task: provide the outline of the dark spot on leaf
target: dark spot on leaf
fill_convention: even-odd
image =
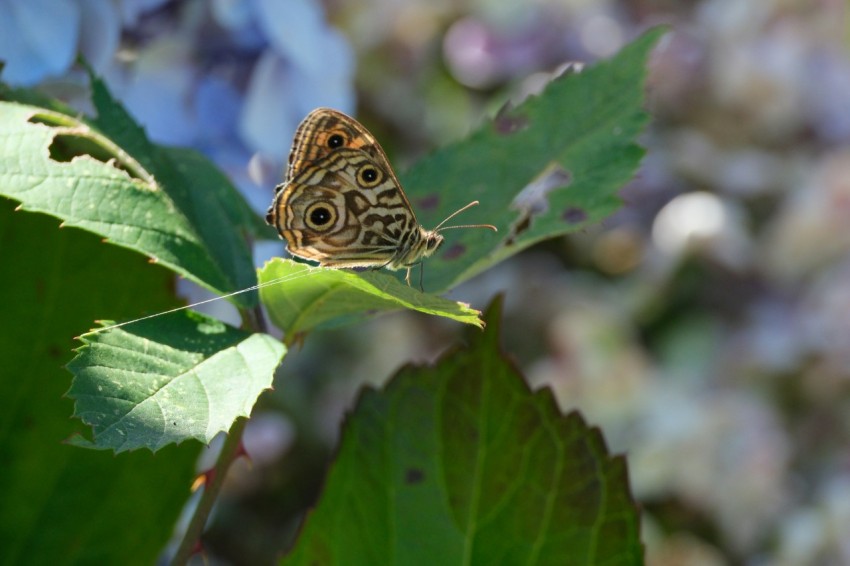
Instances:
[[[455,243],[445,251],[442,255],[443,259],[448,260],[452,260],[456,259],[460,257],[464,254],[466,250],[466,246],[458,243]]]
[[[61,348],[54,344],[51,344],[48,348],[48,354],[51,358],[56,359],[61,359],[63,355],[63,352]]]
[[[425,475],[423,470],[416,468],[410,468],[406,471],[405,478],[405,483],[410,484],[416,484],[420,483],[425,480]]]
[[[567,222],[574,224],[581,223],[587,219],[587,213],[581,209],[572,207],[565,210],[562,215],[562,219]]]
[[[513,112],[513,107],[510,103],[506,103],[498,112],[494,120],[494,128],[497,133],[504,135],[512,134],[527,128],[529,124],[529,120],[527,116],[518,114]]]
[[[426,210],[432,210],[437,208],[440,199],[438,194],[433,194],[428,196],[417,199],[417,204],[419,209]]]

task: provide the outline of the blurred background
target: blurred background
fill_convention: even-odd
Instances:
[[[850,16],[844,0],[633,0],[464,0],[325,0],[183,0],[0,0],[0,58],[7,62],[1,78],[10,85],[33,86],[88,111],[86,79],[73,62],[81,52],[157,142],[199,148],[227,172],[259,214],[266,212],[297,124],[313,107],[328,105],[356,115],[380,139],[398,170],[440,145],[462,137],[508,100],[518,101],[541,88],[562,63],[606,58],[651,25],[666,23],[672,29],[655,51],[649,69],[648,109],[654,118],[642,141],[648,152],[636,179],[622,191],[623,210],[592,229],[539,245],[454,290],[452,296],[482,308],[500,291],[507,299],[504,347],[521,365],[532,387],[552,386],[564,410],[577,409],[602,429],[611,451],[627,454],[633,492],[644,509],[643,525],[648,564],[850,565]],[[363,384],[379,385],[406,361],[427,362],[464,338],[464,328],[435,319],[400,312],[356,327],[313,335],[284,361],[274,392],[264,395],[245,436],[253,465],[238,462],[205,541],[211,564],[267,563],[280,553],[318,492],[344,415]],[[257,244],[257,262],[284,252],[281,242]]]

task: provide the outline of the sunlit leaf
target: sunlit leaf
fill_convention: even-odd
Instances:
[[[251,334],[190,311],[181,312],[81,337],[84,345],[68,367],[76,375],[68,395],[76,401],[74,414],[93,427],[94,439],[92,447],[122,451],[145,447],[154,450],[192,437],[207,443],[219,432],[229,430],[236,418],[249,415],[260,393],[271,386],[273,374],[286,349],[278,340],[263,334]]]
[[[313,329],[339,325],[352,322],[374,313],[405,308],[482,327],[479,311],[457,302],[421,292],[378,270],[357,273],[347,270],[311,267],[289,260],[276,259],[267,263],[260,272],[261,298],[275,324],[291,335],[301,334]]]
[[[246,234],[268,234],[224,175],[198,154],[189,150],[162,148],[149,142],[143,131],[109,95],[100,81],[93,78],[94,100],[99,117],[93,121],[64,113],[59,105],[46,108],[0,100],[0,194],[20,202],[22,210],[46,213],[60,218],[64,225],[79,227],[104,237],[108,242],[137,251],[212,290],[224,293],[254,285],[254,272]],[[234,298],[245,305],[255,304],[256,295],[248,293]],[[14,95],[15,91],[6,91],[6,97]]]

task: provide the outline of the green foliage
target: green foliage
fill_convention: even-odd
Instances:
[[[75,415],[91,426],[95,435],[94,446],[119,452],[145,447],[155,451],[168,444],[194,438],[208,444],[218,432],[227,431],[238,416],[248,417],[261,391],[271,387],[272,377],[285,352],[283,344],[268,335],[237,330],[218,321],[192,312],[183,311],[163,317],[144,321],[119,329],[83,336],[84,345],[68,367],[76,376],[68,395],[76,401]]]
[[[406,308],[429,314],[446,317],[464,323],[483,326],[478,311],[465,305],[436,296],[423,293],[384,273],[369,271],[360,273],[326,268],[315,268],[289,260],[276,259],[267,263],[259,273],[260,285],[266,285],[259,290],[261,298],[275,324],[289,335],[301,335],[311,330],[350,322],[376,312]]]
[[[582,228],[612,213],[619,203],[615,193],[637,168],[642,153],[634,140],[648,119],[641,107],[645,59],[663,29],[644,34],[614,58],[578,74],[569,74],[552,82],[542,94],[502,114],[467,139],[437,151],[404,175],[405,185],[422,223],[432,226],[474,198],[482,204],[466,213],[462,223],[493,223],[501,233],[472,229],[453,231],[440,253],[426,261],[424,289],[441,292],[540,240]],[[245,234],[267,234],[223,176],[196,153],[154,146],[106,91],[102,83],[93,78],[93,99],[99,117],[87,123],[58,110],[0,101],[0,122],[5,126],[0,139],[0,193],[21,201],[24,209],[45,212],[62,218],[64,223],[90,230],[117,244],[143,253],[214,291],[234,291],[254,284]],[[338,324],[365,316],[373,307],[364,303],[362,313],[337,312],[332,304],[326,314],[316,312],[317,305],[297,305],[297,311],[310,310],[326,324]],[[407,302],[402,286],[393,287],[399,304]],[[244,306],[254,305],[253,299],[235,295]],[[357,287],[356,277],[348,277],[346,283]],[[340,314],[344,320],[330,320]]]
[[[486,332],[477,336],[469,348],[447,355],[433,368],[404,368],[382,391],[366,390],[345,425],[344,435],[320,502],[308,518],[295,548],[282,564],[368,565],[377,564],[640,564],[639,511],[631,498],[623,457],[609,457],[599,431],[588,427],[577,413],[561,415],[549,390],[531,392],[518,372],[498,351],[500,307],[488,312]]]
[[[497,350],[495,323],[467,350],[447,356],[436,369],[405,369],[384,392],[365,392],[348,426],[325,496],[308,523],[288,563],[640,563],[637,510],[629,497],[623,459],[609,457],[598,431],[588,428],[577,414],[561,416],[548,392],[532,394]],[[89,234],[59,232],[41,218],[40,232],[22,236],[0,224],[4,262],[17,271],[2,278],[7,297],[16,297],[4,327],[8,374],[2,380],[3,423],[0,448],[17,456],[0,469],[0,485],[22,490],[0,510],[0,538],[19,541],[3,549],[10,563],[42,553],[45,562],[152,562],[151,549],[164,542],[182,499],[174,485],[186,486],[196,448],[168,447],[174,458],[153,460],[142,451],[113,460],[56,443],[74,433],[58,396],[67,383],[51,375],[66,359],[70,339],[96,317],[138,316],[142,308],[164,308],[163,272],[140,264],[125,250],[95,244]],[[76,403],[75,414],[95,431],[92,443],[75,436],[73,443],[121,452],[145,447],[153,451],[192,437],[205,442],[250,412],[286,350],[255,323],[257,295],[290,341],[312,330],[349,323],[383,310],[405,308],[482,326],[477,310],[417,290],[386,273],[333,271],[275,259],[259,272],[262,286],[260,293],[234,295],[248,328],[241,330],[186,312],[86,335],[76,358],[67,367],[75,374],[69,395]],[[554,81],[542,94],[504,112],[467,139],[439,151],[403,176],[420,220],[429,227],[474,198],[482,202],[458,223],[495,223],[500,233],[472,229],[449,232],[445,247],[425,264],[424,289],[441,292],[540,240],[579,229],[612,213],[619,204],[615,193],[637,168],[642,152],[634,142],[647,120],[641,107],[645,59],[661,31],[645,34],[612,60]],[[233,292],[255,285],[247,239],[269,234],[224,176],[196,152],[153,145],[96,78],[92,79],[95,120],[80,119],[58,104],[6,90],[0,103],[0,193],[21,203],[20,209],[46,213],[147,257],[214,291]],[[81,508],[93,514],[92,520],[76,521]],[[99,486],[109,486],[111,493],[93,496]]]
[[[642,107],[646,58],[664,30],[660,27],[641,36],[612,58],[576,74],[570,72],[549,84],[540,95],[502,113],[466,139],[443,148],[417,164],[401,177],[421,223],[430,228],[473,199],[482,203],[457,219],[458,223],[486,223],[498,226],[498,235],[486,230],[467,229],[449,232],[442,250],[427,260],[424,289],[442,292],[541,240],[581,229],[613,213],[621,205],[617,193],[636,171],[644,151],[635,142],[649,119]],[[525,194],[517,200],[518,193],[527,187]]]
[[[255,282],[250,253],[244,235],[259,232],[258,224],[244,201],[220,171],[195,152],[162,148],[151,144],[121,106],[111,99],[100,81],[93,78],[93,99],[100,118],[90,122],[54,110],[13,102],[0,102],[0,193],[21,202],[23,210],[47,213],[63,220],[63,225],[79,227],[104,237],[109,242],[142,253],[182,275],[214,291],[227,292],[251,286]],[[237,297],[246,307],[255,304],[255,295],[248,294]]]
[[[105,246],[95,237],[79,230],[57,230],[57,222],[47,216],[15,213],[9,201],[0,200],[0,270],[0,295],[4,298],[0,329],[0,448],[3,459],[0,469],[0,564],[154,564],[184,503],[200,447],[196,442],[166,449],[157,457],[142,451],[116,458],[111,454],[80,450],[62,442],[82,428],[79,422],[68,418],[73,403],[62,396],[68,390],[69,376],[62,366],[72,357],[73,337],[88,329],[92,319],[106,315],[128,316],[143,308],[158,310],[174,306],[172,275],[164,269],[150,266],[142,256],[111,246]]]

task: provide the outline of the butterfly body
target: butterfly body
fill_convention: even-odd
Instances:
[[[408,268],[408,283],[410,267],[436,252],[444,240],[438,229],[428,230],[419,224],[408,200],[383,150],[374,137],[354,119],[340,112],[325,107],[313,111],[301,122],[295,134],[285,181],[277,187],[274,200],[266,218],[286,240],[290,254],[330,267],[368,267],[396,269]]]

